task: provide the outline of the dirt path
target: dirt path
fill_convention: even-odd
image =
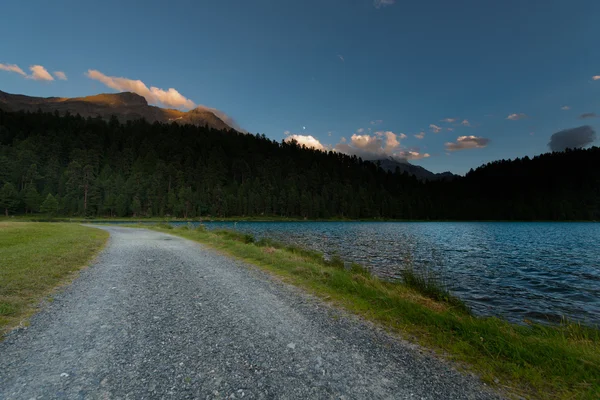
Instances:
[[[475,378],[455,371],[448,364],[421,353],[418,348],[388,335],[366,323],[325,305],[321,301],[274,280],[254,268],[230,259],[191,241],[147,230],[106,227],[112,236],[108,246],[93,266],[85,270],[73,284],[57,295],[52,303],[32,319],[30,327],[11,333],[0,345],[0,399],[64,398],[139,399],[167,398],[180,399],[230,398],[269,399],[487,399],[496,396]]]

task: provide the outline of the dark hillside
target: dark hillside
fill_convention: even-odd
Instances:
[[[600,148],[547,154],[537,157],[490,163],[470,172],[466,177],[424,183],[405,173],[385,171],[371,163],[339,153],[327,153],[298,147],[295,143],[278,143],[260,135],[244,134],[233,130],[223,131],[193,125],[150,123],[141,120],[124,123],[69,115],[0,112],[0,207],[10,213],[51,212],[66,216],[174,216],[192,218],[204,216],[255,216],[266,215],[313,218],[486,219],[600,219]]]

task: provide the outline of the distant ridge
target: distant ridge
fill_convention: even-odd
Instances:
[[[398,167],[401,173],[405,172],[416,177],[418,180],[427,180],[431,181],[436,180],[445,180],[457,178],[459,176],[450,172],[434,173],[420,166],[411,164],[407,161],[400,161],[390,158],[384,158],[386,159],[370,160],[372,163],[379,164],[381,168],[387,171],[394,172]]]
[[[186,112],[149,105],[145,98],[137,94],[129,92],[102,94],[84,97],[70,98],[50,97],[46,98],[7,93],[0,90],[0,108],[9,111],[26,111],[35,112],[39,110],[46,112],[53,112],[57,111],[62,115],[68,112],[72,114],[78,114],[84,117],[100,117],[106,120],[114,116],[121,122],[139,119],[144,119],[150,123],[157,122],[167,123],[174,122],[181,124],[190,124],[198,126],[206,126],[220,130],[233,128],[227,124],[211,111],[203,108],[197,108]]]

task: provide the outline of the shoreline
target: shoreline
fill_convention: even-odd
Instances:
[[[443,294],[428,293],[424,285],[411,286],[401,282],[384,282],[356,264],[346,268],[338,263],[324,260],[321,253],[264,239],[256,242],[252,236],[238,231],[194,229],[187,227],[132,225],[131,227],[146,228],[183,237],[206,245],[227,255],[249,263],[336,306],[362,317],[410,341],[430,349],[442,357],[464,366],[491,386],[507,388],[511,395],[533,398],[598,398],[600,394],[600,370],[594,366],[600,365],[600,329],[566,321],[554,326],[533,323],[521,325],[494,317],[478,317],[454,305]]]

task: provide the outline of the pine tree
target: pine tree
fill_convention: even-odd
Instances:
[[[24,189],[24,193],[23,198],[25,205],[27,211],[28,209],[30,213],[37,212],[39,208],[40,204],[40,197],[38,192],[34,185],[30,184]]]
[[[54,216],[58,211],[59,204],[55,197],[53,195],[49,193],[48,195],[40,207],[41,212],[50,216]]]
[[[20,204],[19,195],[15,187],[10,183],[5,183],[0,192],[0,208],[4,210],[5,216],[8,217],[10,212],[15,212]]]

